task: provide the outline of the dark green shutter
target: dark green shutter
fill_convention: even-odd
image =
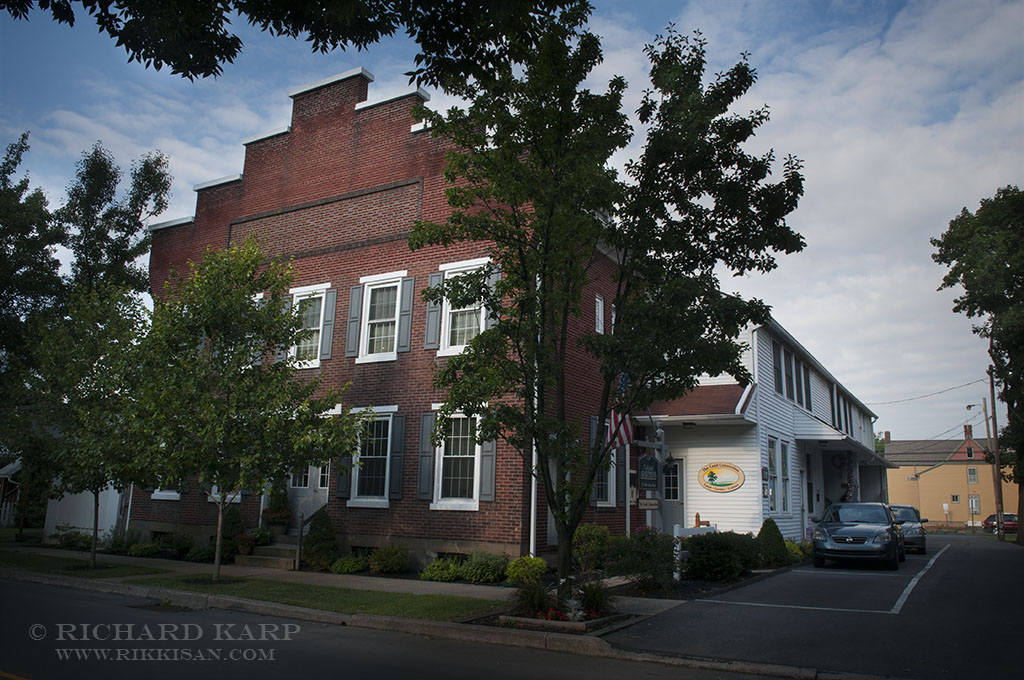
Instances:
[[[418,473],[417,498],[421,500],[433,500],[434,470],[434,450],[431,438],[435,417],[433,411],[421,414],[420,443],[419,450]]]
[[[616,505],[619,507],[624,507],[626,502],[627,484],[626,480],[628,467],[628,462],[627,447],[623,446],[616,449],[616,466],[615,470],[616,484]]]
[[[588,460],[592,453],[595,445],[598,427],[598,416],[590,416],[590,433],[589,437],[590,445],[590,451],[588,451]],[[597,506],[596,483],[596,476],[592,485],[589,503],[590,506]]]
[[[501,272],[500,268],[498,268],[490,274],[488,281],[488,284],[493,291],[498,283],[501,279]],[[495,316],[487,313],[484,324],[484,329],[489,329],[496,325],[500,318],[499,316]]]
[[[490,440],[482,443],[480,459],[481,463],[479,501],[495,501],[496,455],[496,440]]]
[[[398,319],[398,326],[396,348],[396,352],[408,352],[411,348],[411,328],[415,279],[414,281],[414,276],[402,279],[400,287],[400,299]]]
[[[346,342],[345,357],[357,357],[359,353],[359,339],[361,323],[362,300],[363,288],[362,284],[350,287],[349,310],[347,319]]]
[[[323,325],[321,331],[320,353],[319,358],[323,360],[332,358],[332,350],[335,318],[335,314],[337,303],[337,289],[331,289],[325,292],[323,303]]]
[[[441,301],[436,302],[428,302],[425,329],[425,334],[424,349],[438,349],[441,323]],[[429,288],[435,288],[439,286],[443,283],[444,277],[443,273],[438,272],[430,274],[429,279]]]
[[[388,498],[394,500],[402,499],[405,439],[405,416],[401,414],[393,414],[391,420],[391,436],[389,460],[390,471],[389,476],[389,487]]]

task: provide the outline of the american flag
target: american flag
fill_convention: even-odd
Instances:
[[[634,433],[633,424],[628,414],[612,408],[609,417],[609,425],[606,440],[610,444],[615,448],[625,446],[633,442],[634,438]],[[625,392],[628,380],[625,371],[620,376],[618,391],[618,396],[622,396]]]

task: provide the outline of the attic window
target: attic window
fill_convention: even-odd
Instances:
[[[966,456],[969,460],[974,458],[974,450],[972,446],[967,446],[966,449]]]

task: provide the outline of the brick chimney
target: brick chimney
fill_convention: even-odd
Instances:
[[[884,431],[884,441],[887,443],[891,442],[891,435],[890,431]]]
[[[964,439],[969,440],[973,439],[972,425],[968,424],[964,424]]]

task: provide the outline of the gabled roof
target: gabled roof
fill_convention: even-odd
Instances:
[[[750,401],[746,388],[737,384],[728,384],[724,385],[702,385],[678,399],[654,402],[650,408],[651,414],[667,416],[693,416],[724,415],[733,416],[744,412]]]
[[[940,463],[951,459],[968,441],[963,439],[949,440],[893,440],[886,442],[884,457],[888,460],[899,465],[927,465]],[[950,462],[967,462],[976,464],[984,461],[984,451],[991,450],[992,445],[987,438],[973,438],[972,441],[980,447],[975,459],[959,459]]]

